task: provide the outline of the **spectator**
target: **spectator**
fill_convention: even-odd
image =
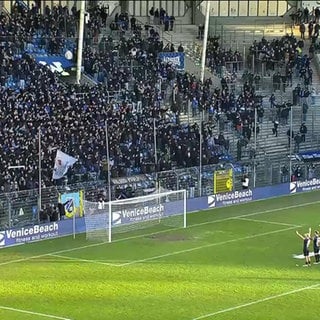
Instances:
[[[164,20],[166,13],[165,9],[161,7],[159,12],[160,20],[160,24],[164,24]]]
[[[245,174],[242,179],[242,189],[245,190],[249,188],[249,179],[247,175]]]
[[[299,153],[301,140],[301,136],[299,132],[294,136],[295,145],[294,148],[294,152],[297,153]]]
[[[281,167],[281,183],[287,183],[289,180],[289,170],[287,166],[285,165]]]
[[[201,40],[203,39],[204,33],[204,25],[200,24],[198,27],[198,36],[197,38]]]
[[[170,20],[170,16],[169,18],[168,14],[165,14],[163,18],[164,27],[164,31],[167,31],[165,32],[169,31]]]
[[[310,21],[308,25],[308,38],[311,39],[312,37],[314,26],[312,21]]]
[[[302,121],[305,122],[307,118],[308,106],[308,104],[307,103],[303,103],[302,108]]]
[[[159,25],[160,23],[160,15],[158,7],[154,12],[154,23],[155,25]]]
[[[276,99],[274,93],[272,93],[269,99],[270,104],[270,108],[274,108],[275,106],[275,101]]]
[[[150,23],[154,22],[155,24],[154,20],[154,16],[155,12],[153,5],[149,11],[149,23]]]
[[[290,149],[291,145],[291,138],[292,140],[295,136],[293,129],[291,132],[291,129],[289,129],[287,130],[288,142],[288,146]]]
[[[130,20],[130,24],[131,28],[132,31],[136,30],[136,19],[133,15]]]
[[[305,142],[305,136],[307,133],[307,127],[304,122],[303,122],[300,127],[300,131],[299,129],[301,136],[301,142]]]
[[[278,134],[278,130],[279,122],[277,121],[275,121],[273,122],[274,126],[272,130],[273,133],[277,138]]]
[[[174,15],[171,15],[169,20],[170,22],[170,31],[173,31],[175,20],[175,19]]]
[[[180,53],[184,52],[184,49],[181,43],[180,44],[178,48],[178,52],[182,52]]]

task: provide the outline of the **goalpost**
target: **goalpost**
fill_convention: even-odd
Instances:
[[[88,240],[112,241],[112,235],[115,233],[126,232],[148,228],[154,228],[154,231],[165,230],[169,227],[178,228],[186,228],[187,224],[186,213],[186,190],[172,191],[152,194],[145,196],[112,201],[107,203],[97,202],[93,202],[84,200],[84,212],[86,228],[86,236]]]

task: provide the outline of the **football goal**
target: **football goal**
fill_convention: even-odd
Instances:
[[[186,213],[186,190],[179,190],[160,193],[156,193],[144,196],[112,201],[107,203],[84,201],[84,212],[86,228],[86,237],[91,240],[106,241],[112,242],[112,235],[115,233],[134,231],[140,229],[153,228],[154,232],[165,230],[169,228],[184,228],[187,226]]]

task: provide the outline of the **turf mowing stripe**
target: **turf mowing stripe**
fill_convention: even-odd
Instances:
[[[165,254],[164,255],[156,256],[144,259],[131,261],[124,263],[117,263],[119,264],[111,263],[106,263],[96,260],[89,260],[85,259],[66,256],[53,254],[49,255],[53,257],[63,258],[74,261],[94,263],[95,264],[109,265],[110,266],[121,267],[138,263],[156,259],[173,255],[175,255],[200,249],[215,246],[227,244],[230,242],[232,243],[232,242],[244,240],[275,233],[293,229],[297,227],[298,226],[294,226],[285,229],[277,230],[261,234],[257,234],[252,236],[243,237],[243,238],[234,239],[222,242],[215,243],[197,247],[192,248]]]
[[[207,318],[215,316],[219,314],[225,313],[246,307],[257,304],[274,299],[293,294],[307,290],[312,289],[319,288],[320,284],[316,284],[311,286],[305,287],[298,289],[293,290],[279,294],[271,296],[254,301],[240,305],[233,307],[228,308],[211,313],[194,318],[191,320],[198,320]]]
[[[69,318],[61,317],[48,314],[41,313],[24,310],[20,309],[3,306],[0,306],[0,309],[7,310],[9,311],[22,313],[34,315],[36,316],[49,318],[63,320],[72,320]]]
[[[301,227],[303,226],[299,225],[289,224],[286,223],[270,221],[255,219],[241,218],[242,217],[238,218],[233,218],[236,220],[241,220],[253,222],[258,222],[277,225],[289,226],[298,227],[296,228]]]
[[[218,223],[231,220],[237,218],[247,217],[261,214],[274,212],[286,210],[315,204],[320,202],[320,201],[315,201],[313,202],[308,202],[303,204],[299,204],[285,207],[266,210],[247,214],[220,219],[211,221],[204,222],[191,225],[188,225],[188,228],[196,227],[211,224]],[[54,254],[57,254],[79,250],[107,244],[107,242],[100,242],[102,243],[97,243],[78,247],[67,249],[57,251],[24,258],[13,260],[8,261],[0,263],[0,266],[27,261],[33,259],[39,258]],[[156,232],[128,237],[114,240],[113,243],[136,239],[157,234],[165,233],[173,231],[182,229],[182,227],[177,228],[173,228]],[[5,250],[5,248],[1,250]]]
[[[267,235],[269,235],[294,229],[297,227],[295,226],[283,229],[267,232],[253,235],[235,239],[228,240],[222,242],[212,243],[205,245],[179,251],[177,251],[161,255],[143,259],[133,261],[117,265],[117,266],[121,267],[135,264],[148,261],[159,259],[165,257],[167,257],[184,253],[192,252],[193,251],[215,246],[224,245],[230,243],[237,242],[243,240],[251,239]]]
[[[86,262],[98,264],[112,266],[118,266],[118,264],[111,263],[98,261],[99,260],[91,260],[87,259],[77,258],[66,256],[59,255],[53,254],[49,255],[53,257],[63,258],[69,260],[77,261],[82,262]]]

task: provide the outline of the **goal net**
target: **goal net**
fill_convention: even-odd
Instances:
[[[111,242],[113,233],[128,232],[151,227],[154,232],[161,231],[170,228],[185,228],[187,224],[186,217],[186,190],[180,190],[153,194],[145,196],[120,200],[112,201],[108,203],[94,202],[84,200],[84,212],[86,228],[86,237],[91,240],[106,241]]]

